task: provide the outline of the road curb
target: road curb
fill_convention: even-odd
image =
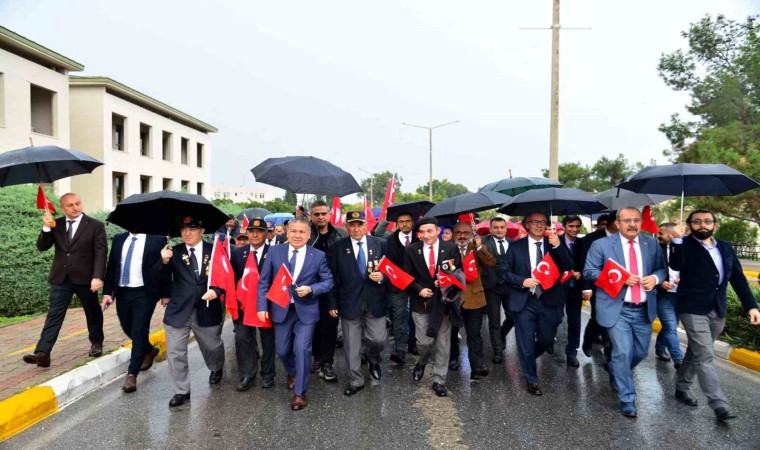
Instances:
[[[5,440],[21,432],[40,421],[56,413],[69,404],[86,394],[109,382],[125,373],[131,354],[131,341],[115,351],[96,359],[40,385],[28,389],[0,402],[0,442]],[[160,350],[156,360],[165,359],[166,345],[164,328],[150,334],[150,342]]]

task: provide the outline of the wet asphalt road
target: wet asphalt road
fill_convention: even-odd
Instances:
[[[581,368],[567,368],[561,351],[539,358],[539,379],[545,396],[533,397],[525,391],[512,334],[509,338],[506,363],[495,367],[490,377],[480,382],[470,382],[464,345],[461,371],[448,373],[449,398],[436,398],[430,388],[430,365],[420,385],[411,383],[412,356],[404,369],[387,362],[383,363],[383,379],[350,398],[341,394],[346,378],[341,348],[335,356],[339,382],[328,384],[313,375],[306,409],[297,413],[288,409],[289,392],[285,389],[282,368],[278,361],[277,387],[263,391],[258,383],[249,391],[241,393],[234,391],[237,379],[231,326],[228,322],[224,331],[227,359],[224,381],[218,386],[208,386],[208,373],[196,346],[191,348],[192,401],[172,410],[167,406],[172,394],[165,361],[138,377],[138,392],[128,395],[121,392],[122,377],[2,444],[0,448],[47,449],[107,448],[111,449],[246,448],[348,448],[416,449],[423,448],[641,449],[760,449],[760,374],[718,361],[723,385],[739,418],[727,425],[716,422],[697,386],[692,390],[701,405],[693,409],[673,401],[675,371],[671,364],[657,361],[652,352],[636,371],[639,419],[621,417],[617,396],[609,389],[607,373],[600,366],[603,357],[598,350],[589,359],[580,354]],[[565,324],[561,325],[556,349],[564,349]],[[490,363],[490,345],[485,351]]]

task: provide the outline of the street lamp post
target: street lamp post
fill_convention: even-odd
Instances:
[[[429,200],[432,201],[433,199],[433,158],[432,135],[432,131],[437,128],[439,128],[459,122],[458,120],[430,127],[406,123],[402,123],[402,125],[425,129],[429,130]]]

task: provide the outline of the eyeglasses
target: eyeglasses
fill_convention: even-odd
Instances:
[[[330,213],[326,212],[313,212],[312,215],[317,216],[326,216]]]
[[[544,226],[548,225],[548,221],[544,220],[530,220],[532,221],[528,221],[525,223],[532,225],[544,225]]]
[[[401,224],[404,223],[413,223],[413,220],[408,220],[409,219],[405,220],[398,220],[395,222]]]
[[[715,220],[711,219],[693,219],[688,223],[695,225],[700,225],[704,224],[707,225],[711,225],[715,223]]]
[[[630,223],[638,224],[642,222],[641,218],[627,218],[625,219],[619,219],[619,221],[628,224],[632,224]]]

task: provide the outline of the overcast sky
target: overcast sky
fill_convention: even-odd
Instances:
[[[523,31],[521,27],[550,27],[552,0],[444,1],[358,1],[132,0],[125,2],[73,0],[0,1],[2,25],[85,65],[84,75],[105,75],[220,128],[212,138],[212,184],[254,184],[249,169],[270,156],[312,155],[330,160],[360,179],[368,176],[363,172],[397,171],[403,179],[402,191],[408,192],[428,181],[428,131],[400,125],[404,122],[430,126],[456,120],[461,122],[433,132],[434,176],[464,184],[472,190],[506,176],[539,176],[548,163],[551,31]],[[760,0],[645,0],[634,2],[599,0],[563,0],[562,27],[591,27],[589,31],[564,30],[560,38],[560,162],[580,161],[590,165],[603,155],[625,154],[630,160],[666,162],[661,152],[669,144],[656,127],[688,102],[687,95],[669,90],[659,78],[656,68],[660,54],[686,46],[679,33],[706,14],[723,14],[738,21],[760,10]]]

